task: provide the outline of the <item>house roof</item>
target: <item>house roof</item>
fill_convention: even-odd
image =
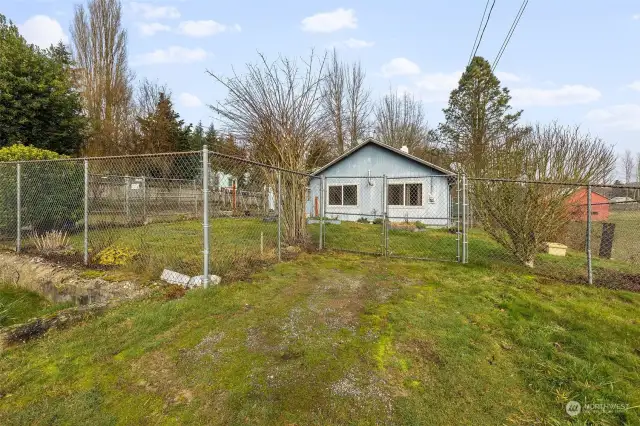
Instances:
[[[451,171],[438,166],[412,155],[395,148],[372,139],[368,139],[352,148],[325,165],[319,169],[312,173],[312,175],[317,175],[364,147],[370,144],[373,144],[423,165],[434,169],[448,175],[452,175],[455,174]]]
[[[578,198],[585,197],[586,199],[587,193],[587,188],[582,187],[575,192],[573,198]],[[606,199],[609,200],[610,198],[605,195],[604,194],[602,190],[597,189],[593,189],[592,188],[591,193]]]

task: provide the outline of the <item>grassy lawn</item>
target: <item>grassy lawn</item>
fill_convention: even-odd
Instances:
[[[613,242],[613,249],[612,258],[629,262],[640,263],[640,229],[640,211],[611,211],[610,215],[607,221],[616,225]],[[593,222],[593,246],[597,252],[600,244],[602,233],[602,222]]]
[[[142,226],[128,227],[118,227],[89,231],[90,250],[93,254],[108,246],[126,247],[141,253],[133,263],[120,269],[131,271],[148,279],[157,279],[163,268],[167,268],[191,275],[198,275],[202,273],[203,228],[201,221],[179,221],[154,223]],[[275,248],[277,243],[277,225],[272,222],[266,223],[259,219],[233,218],[212,218],[210,224],[210,272],[231,279],[245,275],[257,265],[276,260]],[[71,243],[76,251],[81,252],[83,245],[83,239],[81,233],[71,236]],[[261,254],[261,234],[263,243],[263,249]]]
[[[131,264],[115,268],[121,271],[133,273],[146,279],[156,279],[165,267],[190,275],[200,274],[202,269],[202,224],[197,220],[181,220],[126,227],[115,227],[89,231],[90,257],[107,247],[119,247],[139,253]],[[210,219],[210,271],[227,279],[241,279],[250,273],[276,261],[277,225],[273,222],[264,222],[259,218],[241,218],[220,217]],[[578,250],[569,250],[566,257],[557,257],[539,253],[534,270],[527,269],[505,249],[498,245],[482,229],[474,228],[468,232],[468,259],[471,264],[488,267],[502,272],[532,274],[573,282],[587,282],[586,255]],[[635,242],[634,235],[637,212],[612,212],[612,220],[617,224],[613,259],[602,259],[597,257],[599,241],[598,232],[601,228],[597,222],[594,226],[593,261],[595,283],[609,288],[640,289],[640,245]],[[419,232],[402,229],[390,229],[388,233],[388,249],[390,256],[434,259],[455,262],[457,254],[456,235],[445,229],[430,228]],[[339,224],[326,224],[325,248],[361,252],[378,255],[383,254],[383,225],[345,222]],[[82,234],[73,234],[70,239],[79,262],[83,244]],[[310,246],[317,247],[319,237],[319,225],[308,225],[311,237]],[[33,245],[26,236],[22,244],[28,251]]]
[[[51,313],[69,306],[68,304],[52,304],[38,294],[27,290],[10,285],[4,284],[0,284],[0,327],[8,326],[14,324],[18,324],[30,319]]]
[[[51,332],[43,339],[12,349],[0,356],[0,424],[417,424],[558,424],[563,423],[640,424],[640,294],[592,287],[561,284],[529,275],[508,273],[481,266],[398,260],[332,253],[319,255],[301,255],[297,260],[276,265],[244,281],[207,290],[194,290],[179,300],[166,300],[161,296],[116,307],[103,316],[67,330]],[[631,408],[610,413],[592,410],[571,419],[564,412],[568,400],[590,403],[628,404]]]
[[[569,250],[566,257],[557,257],[541,253],[537,256],[535,270],[526,268],[505,249],[497,244],[482,230],[475,228],[468,232],[468,257],[471,264],[489,267],[497,270],[529,274],[533,272],[538,275],[574,282],[586,282],[587,278],[586,266],[587,262],[586,255],[580,251]],[[634,237],[630,219],[626,223],[628,227],[618,225],[614,242],[614,259],[601,259],[597,257],[598,240],[594,241],[593,259],[595,283],[614,288],[640,288],[640,261],[636,260],[635,254],[640,248],[639,244],[632,244],[630,239]],[[391,256],[413,257],[455,261],[457,253],[456,235],[444,229],[432,228],[419,233],[410,230],[390,229],[388,247]],[[383,241],[381,225],[364,224],[352,222],[344,222],[338,225],[326,224],[326,248],[334,249],[366,252],[376,254],[381,254]],[[315,240],[318,236],[318,229],[316,225],[311,231]],[[619,219],[616,223],[622,223]]]

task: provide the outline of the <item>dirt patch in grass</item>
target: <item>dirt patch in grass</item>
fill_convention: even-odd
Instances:
[[[640,293],[640,274],[635,274],[609,269],[602,269],[596,268],[594,272],[594,280],[598,286],[612,289],[632,291]]]
[[[411,339],[397,345],[398,350],[408,354],[421,361],[426,362],[430,362],[438,366],[443,366],[445,363],[445,359],[438,353],[434,343],[427,340],[415,339]]]

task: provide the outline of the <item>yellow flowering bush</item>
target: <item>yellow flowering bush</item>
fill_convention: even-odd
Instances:
[[[99,265],[114,266],[121,266],[130,263],[139,253],[138,251],[129,247],[117,246],[111,246],[102,250],[96,255],[95,260]]]

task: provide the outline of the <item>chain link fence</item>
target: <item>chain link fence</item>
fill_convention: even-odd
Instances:
[[[209,151],[130,156],[0,163],[0,245],[4,248],[97,267],[127,269],[154,279],[165,268],[189,275],[216,274],[232,278],[241,277],[261,266],[294,256],[301,250],[322,248],[383,256],[468,263],[505,271],[539,275],[561,280],[636,290],[640,288],[640,192],[637,187],[580,185],[567,183],[509,181],[502,179],[477,179],[456,175],[366,176],[313,176]]]
[[[459,201],[462,191],[455,176],[441,175],[413,175],[409,176],[324,177],[324,191],[326,195],[324,244],[326,248],[393,257],[455,261],[461,259],[462,245],[462,225]]]
[[[318,229],[312,242],[305,218],[310,176],[212,152],[202,151],[146,155],[10,162],[0,164],[0,243],[2,247],[71,263],[82,263],[96,267],[130,270],[149,278],[157,278],[165,268],[191,276],[202,275],[203,271],[232,278],[243,276],[257,266],[285,258],[318,242]]]
[[[595,284],[600,286],[640,291],[640,201],[631,197],[621,199],[614,195],[620,191],[637,195],[637,187],[583,185],[571,183],[537,182],[497,179],[477,179],[469,178],[468,257],[470,263],[506,270],[539,275],[570,282]]]

